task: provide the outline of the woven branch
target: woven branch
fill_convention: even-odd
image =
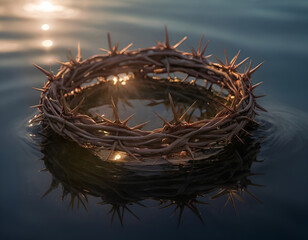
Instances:
[[[251,74],[261,67],[262,63],[251,70],[252,62],[250,62],[247,70],[240,74],[237,70],[248,58],[236,64],[239,52],[229,62],[225,52],[225,63],[217,58],[218,63],[213,63],[208,60],[208,56],[204,56],[207,45],[201,50],[203,37],[201,38],[197,52],[193,48],[191,53],[180,51],[176,48],[187,38],[174,45],[170,45],[167,29],[165,29],[165,43],[157,42],[156,46],[128,51],[130,45],[119,51],[117,42],[113,47],[109,33],[108,36],[109,50],[100,49],[108,53],[101,55],[95,55],[84,60],[81,57],[79,44],[76,59],[69,56],[69,62],[62,63],[57,74],[53,74],[36,65],[37,68],[47,75],[48,80],[42,89],[35,89],[41,91],[40,105],[36,105],[40,113],[32,119],[33,122],[41,120],[56,133],[75,142],[84,147],[102,147],[106,149],[124,151],[133,158],[139,160],[148,156],[172,154],[184,151],[194,159],[194,153],[202,149],[207,149],[219,145],[225,146],[235,137],[241,141],[240,134],[246,132],[244,128],[249,122],[255,122],[256,108],[265,110],[256,103],[256,97],[253,91],[259,84],[253,86],[251,80]],[[74,96],[87,87],[81,86],[96,78],[100,78],[100,84],[108,83],[108,77],[122,73],[132,73],[147,76],[151,74],[167,74],[169,81],[185,82],[189,81],[194,85],[201,83],[205,91],[217,85],[220,89],[217,95],[224,95],[225,103],[220,103],[224,108],[211,119],[205,119],[195,122],[185,122],[185,115],[189,110],[181,116],[176,112],[171,94],[169,98],[174,117],[173,121],[168,121],[159,116],[163,122],[163,127],[152,131],[146,131],[140,130],[146,123],[134,127],[130,127],[126,125],[130,118],[122,121],[119,117],[118,109],[111,99],[115,120],[113,121],[99,115],[99,121],[78,111],[82,103],[72,105],[68,100],[68,96]],[[186,77],[181,80],[171,78],[170,76],[177,73],[186,74]]]

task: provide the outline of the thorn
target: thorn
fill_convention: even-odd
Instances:
[[[77,112],[84,101],[85,99],[85,97],[83,97],[76,107],[72,109],[72,112],[73,114],[77,113]]]
[[[104,121],[112,124],[113,122],[110,120],[95,112],[94,113],[95,115],[104,120]]]
[[[252,86],[252,89],[254,89],[263,83],[263,81],[260,82]]]
[[[192,46],[191,52],[192,50],[192,54],[193,56],[197,56],[197,54],[194,48]]]
[[[39,105],[35,105],[28,107],[31,108],[35,108],[42,107],[42,104],[37,104]]]
[[[191,149],[187,144],[185,147],[186,149],[189,153],[193,161],[194,160],[195,160],[193,153]]]
[[[78,41],[77,52],[76,60],[77,62],[81,61],[82,57],[81,59],[81,50],[80,41]]]
[[[261,110],[265,112],[269,112],[267,110],[258,104],[256,102],[256,107]]]
[[[249,73],[251,69],[252,63],[252,61],[250,59],[248,68],[245,72],[245,73]]]
[[[113,48],[113,52],[116,53],[118,48],[119,44],[117,41],[115,45]]]
[[[244,142],[236,133],[235,135],[242,144],[244,144]]]
[[[159,113],[154,112],[167,126],[171,127],[171,124],[164,119],[163,117],[158,114]]]
[[[253,194],[249,191],[247,190],[249,189],[245,189],[246,192],[253,198],[258,202],[261,204],[262,204],[264,203]]]
[[[32,87],[32,89],[42,92],[45,92],[45,90],[43,89]]]
[[[122,149],[126,152],[132,157],[136,160],[138,161],[142,161],[141,162],[143,161],[139,159],[125,147],[121,142],[122,141],[118,141],[119,144]]]
[[[52,77],[52,74],[43,68],[35,64],[33,64],[36,68],[43,72],[43,73],[49,77]]]
[[[117,107],[114,102],[113,98],[111,98],[111,103],[113,110],[115,118],[115,122],[117,123],[121,123]]]
[[[122,54],[127,50],[134,44],[132,43],[129,44],[120,51],[120,54]]]
[[[169,38],[168,33],[167,27],[165,24],[165,44],[166,48],[170,48]]]
[[[200,54],[201,58],[203,56],[208,46],[209,42],[210,41],[207,41],[203,49]]]
[[[227,56],[226,50],[224,48],[224,53],[226,64],[226,65],[230,65],[229,64]]]
[[[176,48],[184,42],[187,38],[187,36],[184,36],[179,42],[174,45],[173,44],[173,48]]]
[[[225,66],[225,65],[217,56],[213,55],[218,62],[223,66]]]
[[[234,209],[236,213],[237,216],[238,214],[238,212],[234,199],[233,195],[230,191],[229,195]]]
[[[109,160],[117,145],[117,144],[116,140],[113,144],[113,145],[106,159],[108,161]]]
[[[254,96],[256,98],[262,98],[268,95],[264,94],[264,95]]]
[[[109,54],[110,52],[110,51],[103,48],[99,48],[99,50],[105,52]]]
[[[136,114],[134,113],[131,115],[122,122],[123,125],[126,125],[129,120]]]
[[[204,33],[203,33],[200,39],[197,51],[198,55],[200,55],[202,44],[204,36]]]
[[[68,49],[67,57],[69,61],[74,61],[73,56],[72,58],[72,53],[70,49]]]
[[[133,127],[132,129],[140,129],[150,122],[151,121],[147,121],[145,122],[140,124]]]
[[[177,114],[174,103],[173,104],[173,100],[171,95],[169,92],[169,99],[172,110],[174,117],[174,119],[176,123],[180,123],[180,121]]]
[[[195,101],[182,115],[179,119],[179,121],[183,121],[186,115],[190,110],[196,103],[198,101]]]
[[[249,71],[250,76],[252,74],[259,68],[264,64],[264,61],[262,62],[256,66],[256,67]]]
[[[249,59],[249,57],[246,58],[239,63],[240,64],[235,65],[234,69],[237,69],[239,67]]]
[[[238,52],[233,58],[230,62],[230,65],[233,67],[239,55],[241,50],[238,51]]]
[[[110,51],[111,53],[113,51],[111,39],[110,33],[109,31],[107,35],[108,41],[108,43]]]
[[[68,66],[67,67],[71,65],[69,63],[65,63],[58,60],[54,60],[58,63],[59,63],[64,66]]]
[[[61,100],[63,105],[62,108],[63,106],[64,113],[68,114],[69,112],[70,114],[71,110],[67,104],[67,103],[63,94],[62,89],[60,92],[61,96]],[[47,100],[47,97],[46,98]]]

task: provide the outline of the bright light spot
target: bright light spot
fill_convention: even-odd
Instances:
[[[121,157],[118,153],[114,158],[114,160],[119,160]]]
[[[123,81],[122,80],[121,85],[126,85],[126,83],[127,82]]]
[[[25,5],[24,9],[28,12],[35,12],[48,13],[59,12],[63,11],[64,8],[62,6],[58,5],[54,5],[52,2],[48,1],[43,1],[37,4],[29,4]]]
[[[53,12],[55,9],[55,7],[51,2],[47,1],[41,1],[39,5],[38,4],[36,9],[39,11],[46,12]]]
[[[234,96],[229,97],[232,99],[233,99],[236,97]]]
[[[54,43],[50,40],[45,40],[42,42],[42,46],[48,48],[52,46],[53,44]]]
[[[43,24],[41,27],[42,30],[47,31],[51,28],[50,27],[48,24]]]
[[[113,80],[114,85],[116,85],[118,81],[118,78],[116,77],[114,77]]]

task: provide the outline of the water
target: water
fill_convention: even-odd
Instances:
[[[8,1],[0,0],[0,70],[1,74],[0,89],[1,131],[0,144],[1,148],[0,175],[1,196],[0,215],[0,236],[4,239],[55,239],[95,237],[102,237],[108,239],[200,239],[204,238],[265,239],[269,238],[288,239],[307,239],[306,231],[308,212],[307,142],[308,126],[306,91],[307,85],[306,73],[308,32],[308,4],[306,0],[236,1],[217,0],[197,1],[168,0],[164,1],[117,1],[51,1],[43,3],[39,1]],[[254,163],[251,171],[265,174],[252,177],[255,183],[266,185],[262,188],[252,186],[251,190],[264,204],[259,203],[249,196],[245,197],[247,204],[236,201],[240,216],[236,216],[231,204],[223,209],[225,198],[211,202],[211,205],[197,205],[205,224],[189,209],[184,210],[180,227],[177,226],[179,212],[172,216],[173,208],[159,210],[154,200],[146,200],[147,209],[137,205],[129,206],[141,220],[137,220],[133,215],[126,213],[123,228],[116,217],[110,228],[111,215],[107,215],[110,206],[95,204],[100,201],[94,197],[89,199],[88,212],[82,209],[72,211],[67,209],[70,200],[61,201],[61,189],[55,190],[41,200],[41,196],[48,190],[51,180],[51,174],[47,172],[37,172],[45,167],[41,159],[44,155],[37,149],[33,148],[33,143],[26,128],[27,122],[36,112],[28,106],[37,104],[40,95],[30,87],[41,87],[45,77],[30,64],[35,63],[49,69],[49,63],[55,72],[58,66],[55,60],[65,60],[67,49],[71,48],[75,54],[77,43],[81,42],[83,56],[87,57],[99,52],[97,48],[107,48],[106,32],[111,32],[113,41],[118,40],[123,47],[133,41],[135,49],[155,44],[153,40],[163,40],[163,28],[165,23],[168,27],[171,41],[176,42],[187,34],[188,38],[180,49],[188,51],[192,45],[196,46],[202,33],[210,42],[208,53],[213,53],[222,59],[224,47],[231,57],[241,48],[241,60],[248,56],[257,64],[265,59],[265,65],[253,75],[253,82],[263,81],[257,92],[268,96],[260,102],[270,112],[259,117],[264,126],[256,136],[263,136],[257,159],[263,159],[264,163]],[[41,28],[46,23],[51,28],[46,31]]]

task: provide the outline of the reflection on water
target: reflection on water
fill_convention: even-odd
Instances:
[[[249,196],[261,202],[251,191],[252,186],[261,186],[251,181],[250,177],[256,175],[250,171],[253,162],[258,162],[257,157],[260,147],[258,140],[247,137],[244,145],[236,143],[221,150],[206,151],[198,160],[189,160],[175,164],[167,160],[151,165],[127,162],[118,162],[122,155],[117,153],[111,161],[106,161],[97,154],[91,150],[80,147],[76,144],[65,140],[50,133],[42,132],[49,137],[43,137],[39,134],[35,139],[40,146],[40,150],[44,155],[42,159],[48,171],[52,174],[52,182],[44,197],[57,188],[62,186],[62,201],[69,197],[69,205],[72,209],[81,206],[87,209],[89,196],[94,196],[101,205],[110,205],[111,223],[116,215],[122,224],[125,211],[139,219],[131,209],[132,205],[147,207],[142,201],[149,199],[156,201],[157,208],[162,210],[172,206],[178,217],[178,222],[180,223],[184,209],[188,208],[203,222],[201,215],[198,209],[199,204],[210,204],[214,199],[225,198],[225,206],[230,203],[237,213],[237,205],[239,201],[245,202],[245,198]]]
[[[53,44],[52,40],[45,40],[42,42],[42,46],[46,48],[50,48]]]
[[[47,31],[51,28],[50,27],[48,24],[43,24],[41,27],[42,30]]]

